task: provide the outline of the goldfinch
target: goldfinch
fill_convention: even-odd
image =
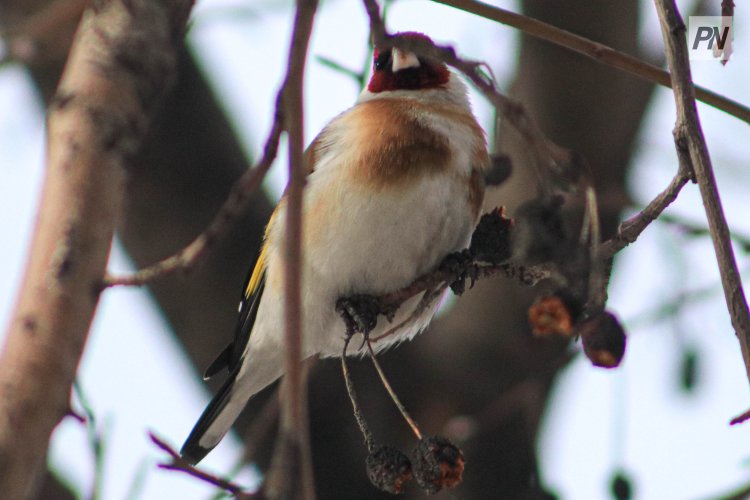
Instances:
[[[358,294],[381,295],[410,284],[416,278],[436,268],[447,255],[466,248],[479,217],[484,195],[484,174],[490,163],[485,135],[472,112],[465,84],[441,62],[394,47],[376,47],[371,79],[354,106],[331,120],[306,150],[307,182],[303,197],[302,344],[303,358],[341,356],[346,327],[335,309],[338,299]],[[286,200],[283,196],[268,224],[263,248],[244,289],[234,340],[207,370],[208,377],[226,368],[230,376],[202,414],[182,448],[181,455],[192,464],[197,463],[222,440],[250,398],[284,374],[283,323],[283,251]],[[391,323],[381,319],[369,336],[373,339],[390,332],[374,344],[376,351],[413,337],[428,326],[439,300],[417,314],[413,314],[422,296],[416,296],[402,304]],[[427,39],[424,34],[409,32],[399,36]]]

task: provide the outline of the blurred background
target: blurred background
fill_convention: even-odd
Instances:
[[[525,314],[535,292],[504,279],[484,280],[458,300],[449,300],[427,333],[381,357],[398,394],[427,433],[447,435],[461,446],[468,460],[463,485],[436,498],[623,498],[666,499],[739,498],[750,483],[750,425],[729,428],[728,420],[750,407],[750,394],[738,346],[729,321],[697,187],[689,184],[668,212],[669,222],[657,222],[616,259],[609,304],[630,333],[623,366],[613,370],[594,369],[575,344],[531,336]],[[93,415],[88,427],[69,417],[58,426],[51,443],[45,498],[210,499],[216,490],[192,478],[155,467],[165,456],[148,441],[149,430],[179,448],[219,381],[201,382],[200,373],[231,338],[243,279],[257,254],[263,227],[285,183],[286,162],[283,154],[247,213],[223,244],[192,275],[164,278],[143,289],[110,289],[104,294],[81,366],[73,408]],[[192,240],[210,221],[233,183],[258,154],[270,126],[275,95],[283,74],[293,11],[289,0],[202,0],[195,9],[176,84],[156,119],[142,153],[129,168],[127,203],[112,254],[110,269],[124,273],[168,256]],[[672,135],[675,114],[672,93],[558,47],[522,36],[513,29],[426,0],[390,1],[386,20],[391,30],[417,30],[491,66],[502,89],[521,101],[551,139],[584,155],[594,170],[605,236],[613,233],[619,220],[637,210],[668,184],[677,168]],[[0,89],[0,323],[7,324],[23,268],[44,171],[44,109],[57,83],[83,0],[0,0],[1,58]],[[324,0],[316,17],[305,84],[305,129],[308,142],[334,116],[353,104],[360,90],[357,78],[334,67],[335,63],[361,75],[369,66],[367,21],[359,1]],[[312,372],[309,397],[316,483],[321,500],[383,498],[365,478],[366,451],[352,415],[337,361],[322,361]],[[663,66],[661,35],[652,3],[648,1],[529,0],[489,2],[527,14]],[[744,279],[750,267],[750,203],[747,164],[748,125],[708,106],[698,105]],[[200,466],[251,487],[260,478],[255,466],[242,466],[244,456],[266,468],[276,429],[250,425],[273,391],[267,391],[252,401],[231,438],[224,441]],[[485,209],[504,204],[510,210],[534,194],[532,173],[526,168],[522,143],[476,92],[472,102],[495,150],[512,156],[513,178],[489,194]],[[726,67],[714,60],[693,63],[695,82],[747,104],[750,75],[750,11],[738,1],[733,55]],[[378,439],[408,452],[416,445],[366,360],[351,363],[362,407]],[[682,14],[717,15],[721,3],[678,1]],[[419,498],[425,495],[414,486],[405,496]]]

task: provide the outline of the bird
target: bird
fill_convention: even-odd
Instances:
[[[473,113],[466,84],[441,61],[394,46],[391,42],[374,47],[371,78],[353,106],[332,119],[305,150],[306,183],[303,194],[302,221],[302,358],[342,356],[345,334],[344,322],[336,311],[337,299],[357,295],[379,296],[408,285],[420,276],[437,268],[447,255],[466,249],[478,222],[485,191],[484,176],[490,165],[486,135]],[[283,195],[268,223],[259,257],[243,288],[234,340],[205,371],[206,378],[226,369],[229,376],[200,417],[179,452],[188,463],[197,464],[222,440],[251,397],[283,375],[284,365],[283,324],[284,297],[283,290],[286,199]],[[411,338],[427,327],[440,302],[420,306],[421,294],[403,302],[391,322],[379,321],[370,335],[376,352]],[[400,40],[432,40],[421,32],[396,33]]]

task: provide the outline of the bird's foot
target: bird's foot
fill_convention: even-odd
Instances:
[[[346,336],[350,337],[357,333],[361,333],[366,339],[377,324],[377,317],[380,312],[380,309],[377,298],[371,295],[361,294],[350,296],[339,299],[336,304],[336,311],[342,318],[346,325]]]
[[[472,278],[472,283],[474,280],[471,271],[473,259],[471,252],[467,249],[449,254],[443,259],[440,265],[440,270],[451,274],[458,277],[449,285],[455,295],[462,295],[465,290],[467,278]]]

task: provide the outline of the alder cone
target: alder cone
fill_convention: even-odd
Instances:
[[[626,335],[618,319],[611,312],[603,311],[582,322],[578,329],[583,344],[584,352],[595,366],[607,368],[618,367],[625,353],[626,343]]]

